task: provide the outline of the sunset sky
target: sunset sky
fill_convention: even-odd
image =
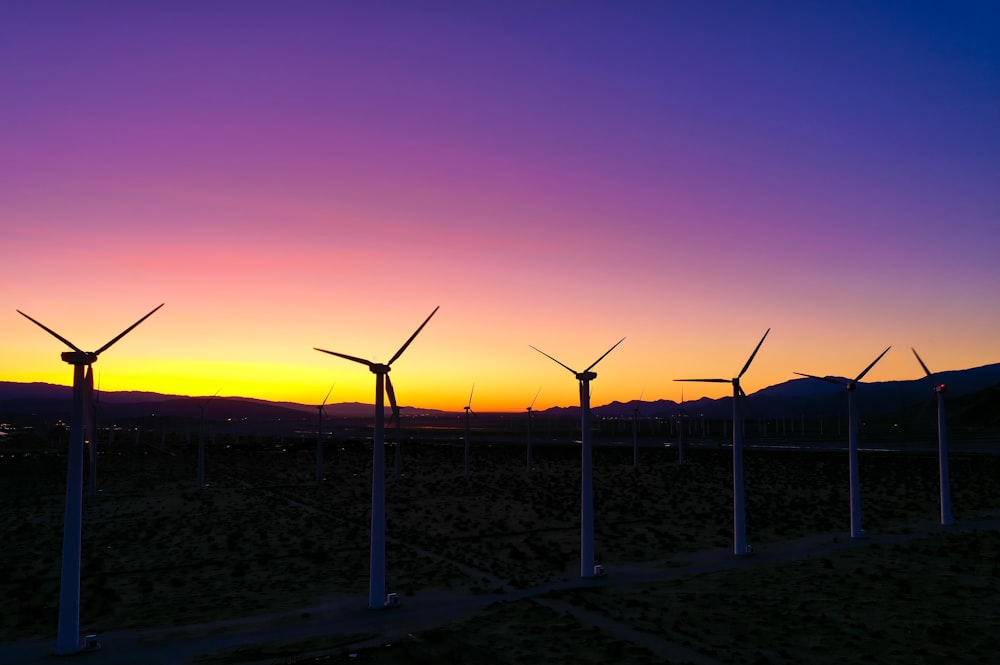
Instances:
[[[71,383],[61,344],[15,312],[20,309],[87,349],[96,349],[162,301],[165,306],[101,357],[95,368],[103,390],[145,390],[196,395],[219,393],[317,404],[336,381],[331,401],[373,401],[374,376],[362,366],[314,351],[316,346],[385,362],[438,304],[441,309],[392,369],[400,404],[462,410],[474,382],[476,411],[523,409],[541,387],[536,409],[577,403],[576,383],[569,372],[529,348],[529,343],[581,371],[624,335],[628,338],[598,365],[592,402],[727,395],[727,385],[674,383],[673,378],[734,376],[767,328],[773,329],[742,384],[748,393],[805,373],[856,375],[889,344],[892,349],[866,380],[914,379],[922,373],[908,348],[914,346],[932,369],[961,369],[1000,361],[1000,4],[993,2],[57,2],[15,1],[0,3],[0,380]]]

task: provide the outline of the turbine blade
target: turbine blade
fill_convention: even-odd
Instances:
[[[849,382],[844,381],[831,377],[822,377],[814,375],[797,372],[793,372],[793,373],[803,377],[816,379],[843,386],[849,385]]]
[[[602,355],[596,360],[584,371],[586,372],[590,371],[594,367],[615,348],[626,339],[623,337]]]
[[[747,397],[747,395],[739,384],[737,384],[736,387],[737,392],[740,397],[745,398]]]
[[[386,372],[385,377],[385,391],[390,403],[392,416],[394,418],[398,418],[399,410],[396,400],[395,392],[389,375]]]
[[[569,371],[575,375],[579,373],[568,366],[556,359],[550,355],[531,345],[528,346],[533,349],[552,360]]]
[[[162,303],[144,316],[127,328],[125,330],[94,352],[95,355],[99,355],[110,347],[162,307],[166,303]]]
[[[475,383],[474,385],[473,383],[469,398],[467,406],[471,409],[471,405],[474,391],[475,387]]]
[[[929,376],[932,374],[924,362],[913,347],[911,347],[911,350],[921,366],[925,372],[926,375]]]
[[[80,353],[85,353],[77,347],[71,342],[43,324],[23,312],[19,310],[15,310],[20,314],[31,321],[44,330],[61,341],[73,350]]]
[[[541,389],[541,386],[536,393],[529,407],[528,408],[529,410],[533,408],[536,401],[540,393]]]
[[[885,349],[878,357],[855,378],[854,382],[860,381],[889,350],[890,350],[891,346]]]
[[[681,382],[702,382],[725,383],[730,383],[733,381],[731,379],[711,378],[698,378],[694,379],[674,379],[674,381]]]
[[[753,360],[770,331],[769,327],[758,344],[742,369],[737,376],[737,378],[741,378],[746,371],[747,371]]]
[[[314,350],[336,356],[356,362],[367,366],[370,368],[375,364],[368,360],[345,354],[341,353],[318,348],[314,346]]]
[[[322,403],[320,407],[322,409],[325,405],[335,385],[335,383],[331,385],[331,386]]]
[[[405,350],[438,310],[440,306],[437,306],[417,329],[392,357],[385,365],[390,366]]]

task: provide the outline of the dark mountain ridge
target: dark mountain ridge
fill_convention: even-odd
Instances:
[[[272,422],[277,420],[311,422],[317,415],[317,406],[240,397],[180,396],[138,391],[102,392],[98,397],[103,418],[129,419],[155,417],[191,420],[200,419],[205,406],[205,418],[213,421]],[[967,369],[946,371],[912,380],[862,383],[857,388],[857,403],[866,414],[877,415],[921,408],[934,401],[934,386],[944,382],[950,399],[993,389],[1000,387],[1000,363]],[[809,378],[795,378],[748,394],[747,417],[808,417],[832,415],[846,412],[846,390],[841,386]],[[68,418],[72,400],[72,387],[43,383],[0,382],[0,417],[29,414]],[[596,416],[606,418],[632,417],[636,410],[642,418],[670,418],[680,413],[681,405],[671,400],[634,401],[614,402],[592,408]],[[684,402],[683,408],[686,415],[710,418],[729,418],[732,413],[732,397],[704,398]],[[349,402],[326,404],[325,411],[330,418],[366,418],[371,416],[372,404]],[[537,417],[574,417],[579,415],[579,406],[535,410]],[[453,412],[402,406],[405,416],[445,416]],[[994,408],[986,396],[976,408],[988,414],[1000,412],[1000,404]]]

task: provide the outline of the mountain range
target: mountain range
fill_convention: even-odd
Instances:
[[[239,397],[200,398],[135,391],[112,392],[102,391],[98,396],[102,418],[127,419],[155,416],[191,420],[199,418],[204,404],[206,419],[249,422],[302,421],[316,414],[316,406]],[[926,407],[934,398],[934,386],[945,383],[949,399],[982,393],[976,402],[990,421],[1000,417],[1000,404],[995,396],[1000,395],[1000,363],[973,368],[941,372],[914,380],[862,383],[857,387],[857,400],[867,415],[882,415]],[[846,410],[845,388],[832,383],[805,378],[797,378],[748,394],[747,417],[813,417],[839,414]],[[38,418],[68,418],[72,400],[72,387],[42,383],[0,382],[0,417],[31,416]],[[634,401],[616,402],[593,407],[594,415],[605,418],[630,417],[637,411],[643,418],[669,418],[681,412],[681,405],[671,400]],[[706,398],[684,402],[683,409],[687,415],[710,418],[728,418],[732,412],[732,397]],[[372,412],[372,404],[349,402],[326,404],[326,413],[333,418],[368,418]],[[535,410],[539,417],[573,417],[579,414],[579,406]],[[405,416],[448,416],[451,412],[414,407],[401,407]]]

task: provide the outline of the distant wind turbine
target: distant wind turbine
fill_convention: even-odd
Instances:
[[[80,602],[80,579],[82,536],[82,513],[83,451],[86,427],[93,427],[93,409],[90,401],[93,395],[93,377],[92,366],[101,354],[163,306],[162,303],[94,352],[84,352],[68,340],[23,312],[16,311],[65,344],[72,351],[61,353],[61,359],[74,367],[73,390],[73,406],[67,462],[67,477],[57,643],[56,654],[61,655],[75,654],[81,650],[79,626]]]
[[[641,401],[645,390],[642,390],[633,410],[632,428],[633,438],[633,467],[634,471],[638,471],[639,467],[638,432],[638,424],[639,410],[638,405]]]
[[[862,526],[862,516],[860,492],[860,479],[858,453],[858,416],[854,401],[854,396],[857,385],[861,380],[890,349],[892,346],[888,347],[860,373],[852,380],[843,379],[829,376],[823,377],[798,372],[794,374],[805,377],[824,381],[846,387],[848,397],[849,443],[848,450],[849,454],[850,520],[850,537],[855,539],[865,537],[865,532]]]
[[[536,393],[530,405],[526,408],[528,417],[527,428],[526,468],[528,474],[531,474],[533,470],[532,447],[532,436],[533,416],[532,411],[535,403],[540,393],[541,386]]]
[[[682,388],[679,412],[678,445],[678,463],[683,465],[685,461],[684,456],[684,420],[686,413],[684,406],[684,394]]]
[[[99,390],[94,390],[93,373],[92,367],[88,365],[85,386],[85,403],[88,407],[85,416],[85,440],[89,445],[89,457],[90,467],[89,471],[90,479],[88,491],[89,495],[96,496],[97,492],[97,432],[96,423],[97,417],[96,412],[99,399]]]
[[[938,423],[940,502],[940,524],[945,525],[954,524],[951,506],[946,419],[944,397],[947,388],[943,382],[933,387],[936,394]],[[932,374],[915,350],[911,347],[914,355],[925,372],[926,376],[931,376]]]
[[[698,379],[676,379],[676,381],[697,382],[731,383],[733,387],[733,481],[734,549],[734,554],[739,557],[751,553],[746,541],[745,506],[744,477],[743,466],[743,448],[744,440],[743,433],[742,400],[747,397],[740,384],[740,379],[747,371],[770,331],[769,327],[741,370],[735,378],[729,379],[718,378]]]
[[[591,370],[623,341],[623,337],[582,372],[578,372],[550,355],[533,346],[530,347],[574,374],[579,383],[579,391],[581,414],[581,570],[581,577],[587,578],[599,574],[594,561],[593,493],[592,488],[592,442],[590,422],[590,382],[597,377],[597,373]]]
[[[221,392],[221,387],[213,395],[202,402],[199,406],[200,410],[201,428],[198,451],[197,468],[197,489],[202,490],[206,487],[205,476],[205,457],[206,435],[205,411],[208,404]]]
[[[465,477],[469,477],[471,473],[470,456],[470,414],[474,414],[471,407],[475,384],[473,384],[467,405],[464,407],[465,413],[465,426],[464,449],[464,473]]]
[[[367,366],[376,377],[375,396],[375,428],[373,434],[372,506],[371,515],[369,609],[383,609],[387,604],[385,581],[385,471],[384,396],[388,396],[393,413],[399,412],[389,373],[393,362],[397,360],[440,307],[436,307],[433,311],[390,359],[387,363],[381,364],[346,354],[313,347],[318,351],[343,358]]]
[[[316,483],[322,483],[324,476],[324,428],[325,406],[336,383],[331,386],[321,404],[317,406],[318,414],[318,428],[316,458]]]

